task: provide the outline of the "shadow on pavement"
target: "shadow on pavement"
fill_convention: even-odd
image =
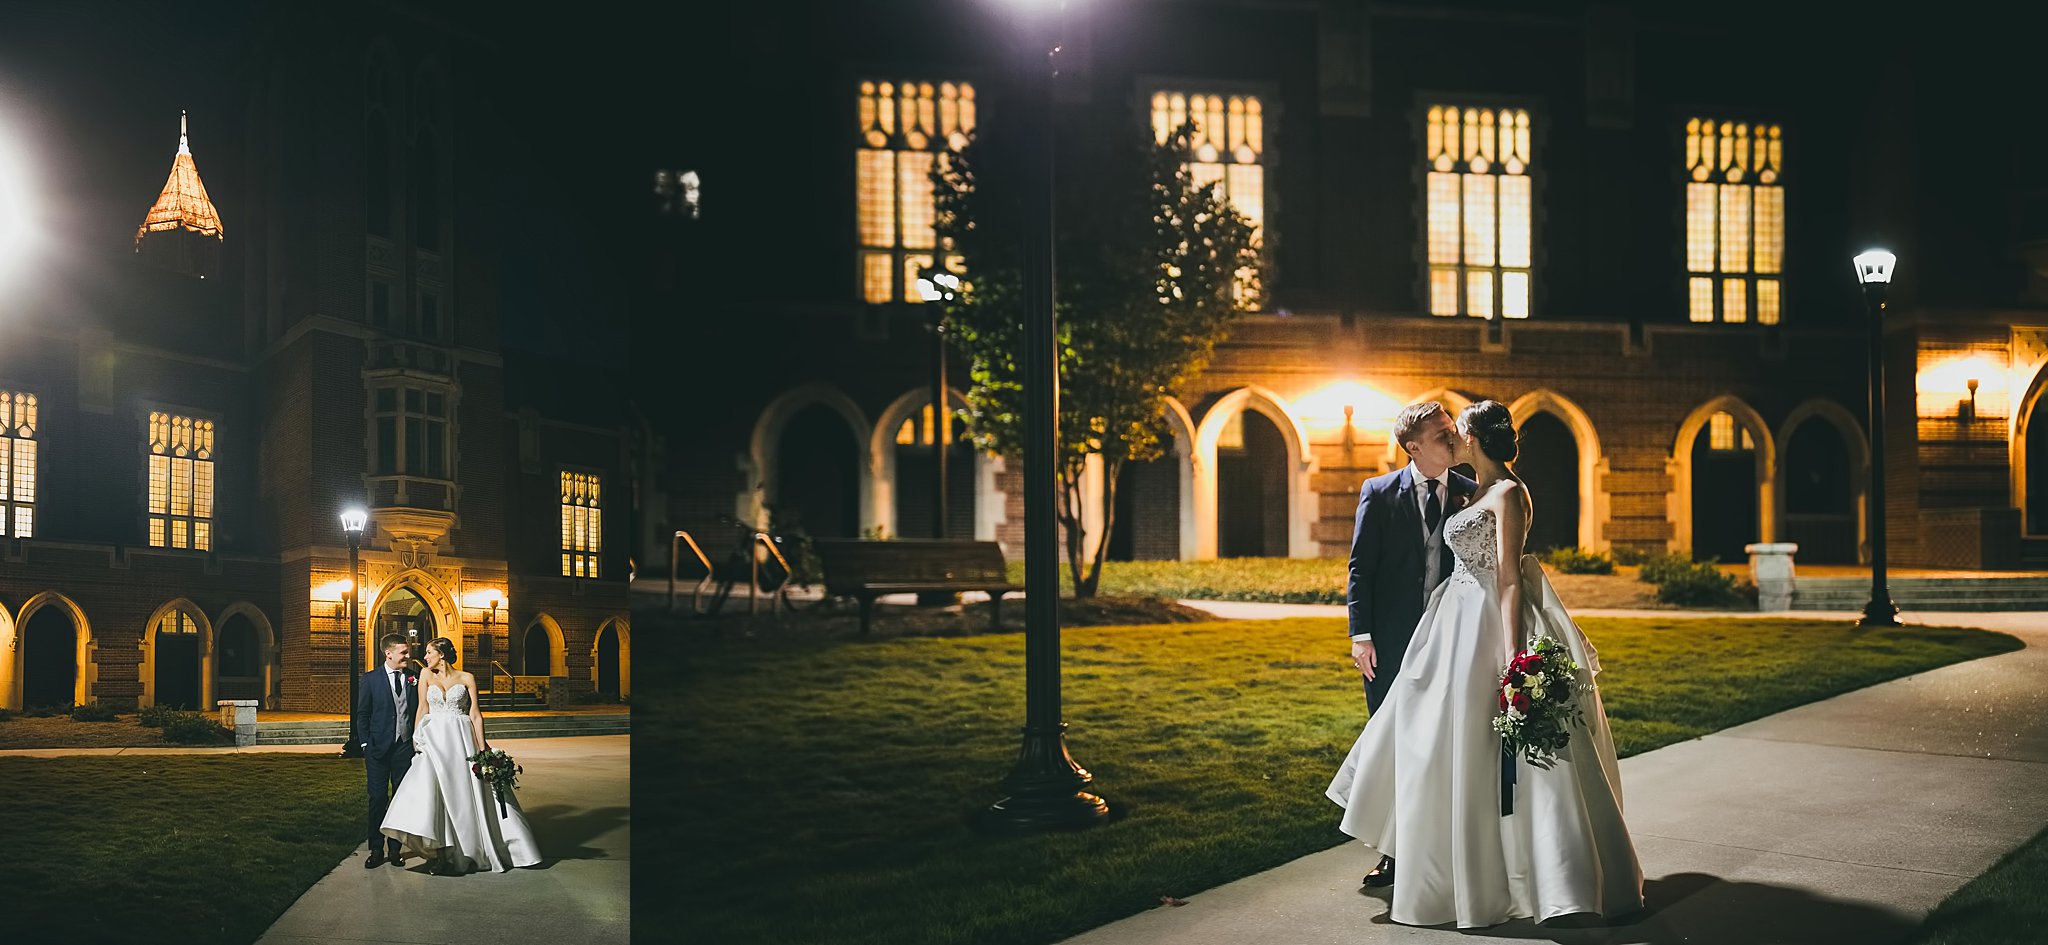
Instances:
[[[584,808],[563,804],[548,804],[524,810],[544,858],[538,869],[547,869],[558,861],[609,858],[608,852],[586,845],[593,839],[618,828],[628,821],[630,808],[623,806]]]
[[[1904,942],[1921,926],[1917,919],[1863,903],[1846,902],[1795,888],[1760,883],[1726,882],[1707,874],[1681,873],[1645,882],[1645,910],[1606,921],[1596,916],[1565,916],[1539,926],[1522,919],[1486,929],[1453,930],[1449,925],[1440,928],[1479,938],[1548,941],[1564,945],[1822,945],[1851,942],[1861,945],[1892,945]],[[1374,924],[1393,924],[1384,912],[1371,918]]]

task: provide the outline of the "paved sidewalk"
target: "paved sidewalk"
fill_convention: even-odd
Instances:
[[[509,748],[526,769],[517,792],[545,859],[539,867],[453,877],[432,876],[419,861],[408,859],[404,867],[363,868],[366,850],[362,845],[299,898],[259,940],[259,945],[331,945],[363,942],[510,945],[523,943],[621,945],[629,940],[629,736],[520,739]],[[334,746],[306,746],[331,753]]]
[[[1395,926],[1385,918],[1389,893],[1358,885],[1370,858],[1361,845],[1347,844],[1196,895],[1183,907],[1161,907],[1071,939],[1071,945],[1209,945],[1415,942],[1706,943],[1737,945],[1852,942],[1868,945],[1904,941],[1932,907],[2048,823],[2048,718],[2040,710],[2040,681],[2048,676],[2048,613],[1928,613],[1905,615],[1907,623],[1994,628],[2027,640],[2022,651],[1951,666],[1837,697],[1621,761],[1627,816],[1646,875],[1647,914],[1611,927],[1551,928],[1520,921],[1477,932]],[[1192,604],[1214,611],[1286,607],[1290,606]],[[1854,617],[1801,612],[1800,617]]]

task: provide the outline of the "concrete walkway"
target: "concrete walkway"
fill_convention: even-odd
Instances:
[[[367,848],[362,846],[302,895],[259,940],[259,945],[328,945],[367,942],[503,945],[581,943],[626,943],[629,938],[629,736],[521,739],[509,748],[525,769],[517,792],[545,859],[539,867],[453,877],[431,876],[418,860],[407,860],[404,867],[363,868]],[[305,746],[330,753],[334,746]]]
[[[1927,613],[1905,615],[1910,624],[1985,627],[2022,637],[2027,650],[1950,666],[1831,699],[1621,761],[1627,817],[1646,875],[1646,913],[1608,926],[1540,927],[1523,920],[1476,932],[1396,926],[1386,919],[1388,892],[1358,885],[1371,860],[1361,844],[1346,844],[1206,892],[1162,890],[1188,899],[1183,907],[1160,907],[1069,940],[1074,945],[1238,945],[1245,942],[1347,945],[1394,942],[1724,943],[1739,945],[1854,942],[1869,945],[1904,941],[1932,907],[2048,824],[2048,715],[2041,712],[2040,685],[2048,675],[2048,613]],[[1232,616],[1304,616],[1289,605],[1189,603]],[[1847,619],[1855,615],[1803,613],[1788,616]]]

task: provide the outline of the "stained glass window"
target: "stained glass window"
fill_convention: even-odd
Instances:
[[[1429,109],[1425,141],[1429,309],[1433,315],[1526,318],[1530,312],[1533,222],[1530,125],[1527,110],[1443,106]]]
[[[1777,324],[1781,317],[1781,279],[1784,244],[1784,192],[1781,179],[1782,135],[1779,126],[1694,118],[1686,124],[1686,253],[1688,273],[1688,315],[1692,322]]]
[[[211,551],[215,488],[214,449],[215,424],[211,421],[153,411],[149,417],[149,461],[147,505],[149,546]]]
[[[601,520],[600,481],[598,475],[564,470],[560,474],[561,491],[562,575],[580,578],[598,578],[601,543]]]
[[[936,233],[935,189],[929,177],[943,157],[964,147],[976,126],[975,88],[968,83],[863,81],[859,89],[858,118],[862,143],[856,154],[857,227],[860,247],[858,269],[864,300],[873,303],[924,301],[914,287],[920,270],[929,269],[942,254],[947,270],[964,272],[962,257],[949,253]]]
[[[37,398],[34,394],[0,391],[0,534],[19,538],[32,537],[35,518],[37,463]]]
[[[1221,195],[1254,226],[1254,246],[1263,241],[1265,193],[1265,110],[1259,97],[1252,95],[1193,94],[1179,91],[1157,91],[1151,98],[1152,127],[1156,143],[1164,144],[1181,125],[1193,122],[1189,174],[1198,186],[1216,184]],[[1232,293],[1239,307],[1250,311],[1259,307],[1261,291],[1256,270],[1247,269],[1240,272]]]

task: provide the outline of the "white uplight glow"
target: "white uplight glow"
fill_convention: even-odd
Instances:
[[[1351,425],[1361,430],[1384,432],[1390,430],[1394,419],[1404,405],[1401,401],[1371,386],[1355,381],[1337,381],[1311,392],[1295,402],[1297,414],[1305,425],[1317,430],[1340,431],[1345,428],[1347,417]]]
[[[25,259],[36,247],[39,228],[33,197],[37,190],[25,147],[15,136],[14,126],[0,112],[0,279],[4,279],[23,267]]]

